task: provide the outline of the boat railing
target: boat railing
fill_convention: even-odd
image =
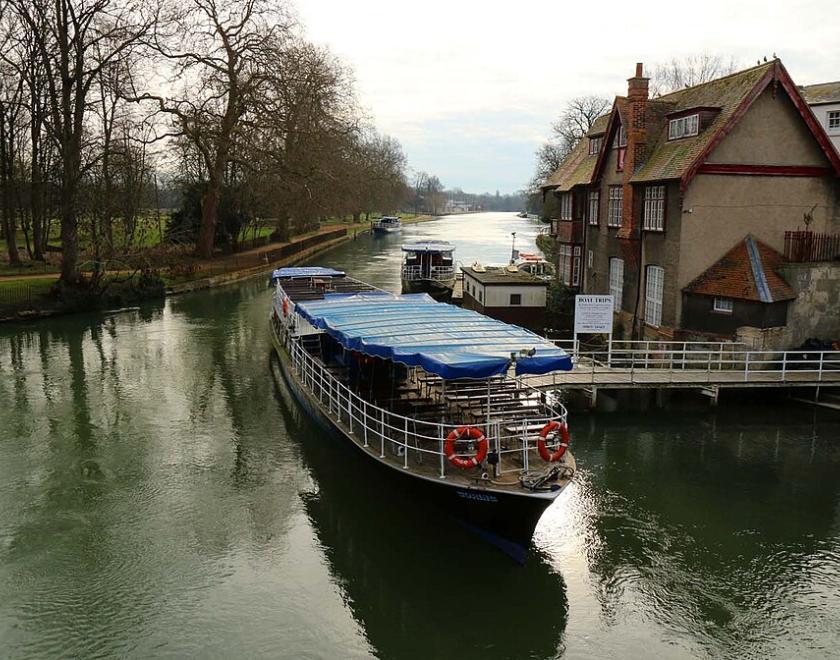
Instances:
[[[320,405],[348,429],[358,444],[367,449],[378,450],[380,458],[385,459],[390,451],[392,460],[401,461],[404,469],[432,468],[442,480],[452,474],[465,474],[448,461],[444,448],[446,437],[459,426],[404,416],[370,402],[358,395],[334,375],[325,364],[306,351],[299,338],[288,338],[287,345],[293,367],[301,383]],[[540,431],[551,421],[566,422],[567,410],[558,402],[548,403],[552,395],[531,387],[518,379],[504,379],[511,386],[514,382],[518,391],[526,392],[534,410],[534,415],[505,416],[504,412],[496,413],[491,402],[492,385],[485,381],[474,381],[481,384],[488,383],[487,408],[482,412],[483,424],[472,424],[484,434],[489,443],[489,450],[497,459],[495,470],[496,476],[508,473],[530,471],[531,452],[536,446]],[[561,440],[551,438],[546,443],[552,451]]]
[[[403,280],[411,281],[418,280],[423,280],[446,281],[454,279],[456,270],[454,266],[439,266],[425,267],[421,265],[403,265],[401,275]]]

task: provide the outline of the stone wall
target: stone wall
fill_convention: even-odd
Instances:
[[[798,347],[805,339],[814,338],[829,340],[840,340],[840,262],[822,262],[820,263],[790,263],[780,267],[779,272],[798,295],[796,300],[792,301],[788,310],[787,333],[786,341],[789,347]]]

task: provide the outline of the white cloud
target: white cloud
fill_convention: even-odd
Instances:
[[[310,39],[328,45],[354,68],[360,98],[381,129],[403,141],[412,166],[438,173],[447,185],[494,190],[514,190],[530,177],[534,153],[566,99],[589,92],[610,96],[623,93],[636,61],[652,63],[704,51],[732,56],[747,66],[776,51],[799,84],[840,79],[840,57],[835,2],[816,0],[787,3],[747,0],[711,0],[698,6],[661,0],[644,3],[573,3],[542,0],[472,2],[436,0],[413,3],[382,0],[297,0],[297,9]],[[514,171],[494,174],[485,166],[478,172],[470,150],[476,148],[475,140],[482,140],[482,153],[508,154]],[[448,124],[451,130],[434,134]]]

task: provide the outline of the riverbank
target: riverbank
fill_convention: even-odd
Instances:
[[[275,268],[298,263],[371,231],[371,223],[328,225],[315,232],[298,237],[291,241],[273,243],[246,251],[209,260],[187,261],[182,266],[166,269],[161,275],[165,285],[164,292],[165,297],[232,284],[256,277],[266,276]],[[58,273],[36,275],[0,276],[0,323],[44,318],[59,315],[91,311],[91,306],[62,303],[50,297],[49,292],[58,278]],[[149,296],[137,295],[128,292],[118,295],[115,305],[119,307],[152,298],[159,299],[161,294]],[[407,225],[433,221],[436,216],[421,215],[402,220]],[[106,304],[101,308],[106,311],[113,306]],[[127,274],[118,272],[114,276]]]

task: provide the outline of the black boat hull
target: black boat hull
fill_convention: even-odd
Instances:
[[[553,502],[553,498],[523,495],[463,487],[445,481],[412,474],[375,458],[363,448],[327,415],[323,412],[315,399],[304,389],[291,371],[288,356],[274,335],[273,338],[283,378],[295,400],[319,426],[338,439],[362,453],[388,477],[399,481],[399,488],[410,488],[417,497],[433,503],[463,526],[500,549],[521,564],[525,562],[535,527],[545,510]]]
[[[447,301],[451,299],[455,282],[454,279],[442,281],[428,279],[416,280],[408,280],[402,279],[402,293],[426,293],[436,300],[441,301]]]

